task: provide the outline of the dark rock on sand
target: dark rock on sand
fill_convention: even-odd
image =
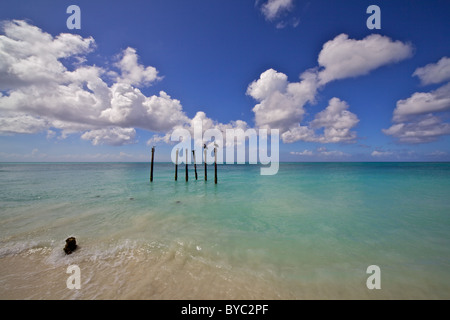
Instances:
[[[77,246],[76,242],[76,238],[72,237],[70,237],[66,239],[66,244],[64,248],[64,250],[66,254],[71,254],[72,252],[76,250]]]

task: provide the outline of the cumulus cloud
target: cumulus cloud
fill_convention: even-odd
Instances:
[[[191,119],[184,112],[181,102],[164,91],[147,97],[140,89],[162,79],[155,67],[142,65],[135,49],[127,48],[118,55],[111,69],[86,64],[88,54],[96,48],[94,39],[71,34],[61,34],[53,36],[25,21],[4,21],[0,38],[0,132],[4,134],[47,132],[50,138],[59,132],[62,138],[75,133],[95,145],[104,144],[116,145],[134,143],[137,128],[155,132],[154,141],[169,141],[170,131],[180,127],[192,131],[196,123],[201,123],[204,130],[215,128],[224,131],[228,128],[249,129],[248,123],[239,120],[224,124],[208,118],[204,112],[199,112]],[[411,49],[409,45],[380,36],[370,36],[361,40],[352,40],[343,34],[325,44],[319,56],[319,66],[302,73],[297,82],[290,82],[285,74],[272,69],[267,70],[248,86],[246,93],[258,102],[253,109],[256,128],[279,129],[284,142],[294,142],[300,140],[325,143],[350,142],[356,140],[356,133],[350,130],[359,122],[357,116],[349,111],[347,103],[334,97],[326,109],[318,113],[312,122],[306,125],[302,124],[306,104],[314,104],[318,90],[330,81],[364,74],[384,64],[400,61],[410,54]],[[286,10],[292,2],[268,1],[264,7],[273,14]],[[436,100],[448,98],[446,88],[434,92]],[[323,134],[317,134],[315,130],[323,130]],[[72,63],[72,68],[68,68],[68,63]]]
[[[135,48],[130,48],[125,49],[120,60],[116,65],[121,71],[121,77],[116,81],[132,85],[140,86],[143,85],[148,85],[153,82],[161,79],[158,76],[158,72],[155,68],[151,66],[145,67],[138,63],[138,57]]]
[[[196,146],[199,147],[203,146],[203,143],[208,142],[201,140],[206,130],[214,129],[220,131],[226,141],[226,132],[228,129],[237,130],[241,130],[244,132],[249,129],[251,129],[246,122],[241,120],[231,121],[225,124],[214,120],[208,117],[204,111],[198,111],[195,116],[187,121],[182,125],[174,126],[173,130],[179,129],[183,129],[187,130],[193,139]],[[174,143],[171,140],[171,136],[172,132],[168,132],[164,135],[155,135],[146,142],[148,146],[162,142],[167,143]],[[239,144],[245,141],[245,137],[241,136],[237,136],[237,140],[236,143]],[[201,133],[202,137],[197,137],[195,133]],[[228,140],[226,143],[230,143]]]
[[[393,117],[394,121],[401,121],[408,118],[408,116],[436,112],[446,111],[450,110],[450,83],[449,83],[441,87],[436,90],[429,92],[415,92],[412,96],[408,98],[403,100],[399,100],[395,109]]]
[[[423,67],[416,69],[412,76],[418,76],[423,85],[435,84],[444,82],[445,81],[450,80],[450,58],[446,57],[442,57],[437,63],[431,63]]]
[[[55,77],[59,78],[59,81],[65,81],[65,77],[61,79],[66,69],[59,59],[74,56],[83,55],[91,51],[94,46],[94,41],[92,37],[84,38],[78,35],[70,34],[61,34],[57,37],[53,37],[49,34],[34,26],[30,25],[24,21],[15,20],[13,21],[6,21],[1,24],[5,35],[0,35],[0,90],[8,90],[30,85],[47,85],[54,82]]]
[[[308,71],[301,75],[301,82],[289,83],[285,74],[278,72],[273,69],[269,69],[263,72],[258,80],[252,82],[247,89],[247,94],[251,96],[259,102],[253,109],[256,126],[262,128],[276,128],[283,132],[287,131],[291,126],[301,121],[305,112],[304,105],[308,102],[314,102],[317,89],[317,82],[315,73]]]
[[[291,143],[299,140],[326,143],[353,142],[356,138],[356,132],[350,130],[359,122],[358,117],[349,111],[347,103],[336,98],[331,99],[328,107],[317,114],[315,119],[308,125],[302,124],[306,105],[315,103],[317,92],[330,81],[364,75],[379,67],[406,59],[412,55],[412,46],[380,35],[371,35],[361,40],[349,39],[348,35],[342,34],[324,44],[318,58],[319,65],[302,73],[298,82],[289,82],[286,75],[273,69],[268,69],[260,75],[259,79],[254,81],[248,86],[247,94],[259,102],[253,108],[256,126],[262,128],[276,128],[280,130],[283,142]],[[321,136],[316,134],[315,130],[324,128]]]
[[[292,143],[300,140],[309,142],[330,143],[337,143],[354,142],[356,138],[356,132],[350,130],[358,124],[359,120],[357,115],[347,110],[349,107],[347,103],[337,98],[331,98],[326,109],[316,114],[314,119],[307,126],[292,122],[288,129],[282,131],[281,137],[284,143]],[[323,129],[323,134],[317,134],[315,130]]]
[[[344,34],[340,34],[332,40],[325,43],[319,55],[318,61],[320,66],[324,68],[319,73],[320,84],[323,85],[331,81],[346,78],[359,76],[367,74],[371,71],[385,65],[401,61],[411,56],[413,52],[412,46],[398,41],[392,41],[390,38],[376,34],[372,34],[361,40],[349,39],[348,35]]]
[[[92,145],[99,145],[103,144],[112,145],[122,145],[134,143],[134,139],[136,134],[135,128],[127,128],[113,127],[111,128],[105,128],[94,130],[89,131],[84,133],[81,137],[83,139],[92,141]]]
[[[410,121],[393,124],[390,128],[381,130],[387,135],[390,135],[397,138],[400,142],[407,143],[425,143],[435,141],[441,136],[450,134],[450,124],[445,122],[439,117],[429,114],[428,115],[420,116],[415,118]]]
[[[329,102],[328,108],[318,113],[310,125],[313,128],[324,128],[324,134],[316,139],[318,142],[327,143],[347,142],[352,141],[356,138],[356,133],[350,130],[358,124],[359,120],[355,114],[347,110],[349,107],[347,103],[337,98],[332,98]]]
[[[281,138],[283,142],[288,143],[292,143],[300,140],[310,142],[314,142],[316,138],[315,137],[315,132],[307,126],[302,126],[299,124],[297,124],[281,134]]]
[[[356,138],[356,132],[350,130],[357,125],[359,121],[358,117],[354,114],[347,110],[349,107],[347,103],[337,98],[332,98],[329,102],[329,104],[326,109],[316,114],[314,120],[310,122],[308,126],[302,126],[299,124],[290,128],[282,134],[282,140],[287,143],[295,142],[300,140],[312,142],[329,143],[354,142]],[[323,135],[317,135],[315,130],[320,129],[323,128]]]
[[[0,116],[0,133],[5,134],[12,134],[16,133],[31,134],[40,132],[44,130],[48,127],[48,122],[44,119],[39,118],[35,117],[25,114],[10,114],[7,116]]]
[[[117,56],[117,60],[112,66],[118,69],[108,69],[84,64],[87,60],[86,55],[96,48],[94,39],[71,34],[61,34],[55,37],[24,21],[7,21],[2,24],[4,34],[0,36],[0,133],[6,134],[47,132],[47,138],[53,138],[56,134],[55,129],[60,129],[62,139],[71,134],[76,133],[93,144],[123,145],[135,142],[136,128],[156,132],[155,141],[167,141],[171,130],[178,128],[186,128],[193,131],[193,124],[197,121],[202,121],[205,130],[212,127],[224,130],[231,128],[247,128],[247,123],[239,120],[224,124],[209,119],[204,112],[198,112],[192,120],[184,112],[181,102],[162,90],[156,95],[146,96],[139,87],[148,86],[161,79],[156,68],[140,64],[138,54],[134,48],[127,48]],[[69,61],[75,61],[71,70],[66,65]],[[67,58],[63,63],[61,58]],[[106,83],[112,79],[112,84]]]
[[[131,143],[135,136],[134,128],[140,128],[156,132],[164,132],[189,121],[182,108],[180,101],[172,98],[162,90],[159,95],[147,96],[140,91],[139,86],[147,86],[161,79],[156,68],[139,64],[136,49],[128,48],[123,51],[114,65],[119,72],[85,64],[87,54],[96,48],[94,39],[71,34],[60,34],[55,37],[24,21],[5,21],[2,25],[3,33],[0,37],[0,120],[2,133],[36,133],[42,131],[56,132],[52,128],[61,130],[62,138],[72,133],[81,133],[83,139],[91,140],[93,144],[110,144],[115,145]],[[61,58],[72,58],[76,61],[75,67],[69,70],[63,62]],[[111,85],[107,84],[106,80],[112,73],[117,75]]]
[[[428,143],[436,140],[441,136],[450,134],[450,124],[443,121],[442,113],[450,111],[450,82],[435,90],[428,92],[415,92],[409,98],[400,100],[397,103],[393,113],[393,124],[390,128],[381,130],[387,135],[390,135],[396,138],[401,142],[406,143]],[[450,79],[449,67],[450,67],[449,59],[445,57],[434,64],[429,64],[424,67],[416,69],[413,76],[418,76],[421,80],[423,84],[435,84]]]

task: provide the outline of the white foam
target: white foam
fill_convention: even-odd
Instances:
[[[47,242],[41,241],[32,240],[28,241],[20,241],[14,242],[2,243],[0,249],[0,257],[5,257],[12,256],[25,253],[26,254],[40,253],[46,250],[50,244],[47,240]]]

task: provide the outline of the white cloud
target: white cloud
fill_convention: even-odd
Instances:
[[[103,144],[121,145],[135,142],[135,127],[159,133],[155,138],[168,141],[168,131],[181,127],[192,130],[195,121],[202,121],[203,129],[216,128],[224,131],[228,128],[248,128],[247,123],[239,120],[224,124],[208,118],[200,111],[191,119],[184,113],[181,103],[162,90],[158,95],[147,96],[140,91],[139,86],[147,86],[161,79],[155,67],[141,65],[135,48],[128,48],[123,51],[114,65],[119,71],[86,65],[86,55],[95,48],[94,39],[71,34],[61,34],[55,37],[23,21],[11,21],[3,24],[4,35],[0,35],[0,134],[47,132],[49,137],[54,136],[54,129],[60,129],[62,139],[73,133],[81,134],[82,139],[91,141],[94,145]],[[325,143],[336,142],[352,142],[357,134],[349,130],[359,122],[357,116],[350,112],[346,103],[335,98],[324,111],[318,113],[309,126],[302,125],[306,104],[315,102],[317,91],[326,83],[332,80],[364,74],[382,65],[403,59],[411,54],[411,46],[398,42],[393,42],[389,38],[374,35],[358,41],[350,39],[345,35],[341,35],[325,44],[319,56],[319,64],[323,70],[311,69],[302,73],[298,82],[289,82],[285,74],[269,69],[249,85],[246,93],[259,102],[253,108],[256,127],[279,129],[284,142],[292,142],[300,140]],[[288,8],[292,1],[268,1],[264,7],[272,14],[279,14]],[[72,68],[68,68],[62,63],[61,58],[71,58],[63,61],[75,61]],[[323,128],[324,134],[317,136],[314,130]],[[107,84],[103,78],[113,79],[113,84]]]
[[[399,100],[395,109],[393,119],[398,122],[403,120],[407,118],[408,116],[435,112],[447,111],[450,110],[450,82],[434,91],[428,92],[417,92],[407,99],[403,100]]]
[[[397,123],[386,129],[381,129],[385,134],[398,138],[400,142],[409,143],[425,143],[435,141],[441,136],[450,134],[450,124],[442,122],[442,118],[429,114],[428,115],[416,117],[412,120],[414,121]]]
[[[282,14],[291,10],[293,6],[293,0],[268,0],[266,3],[261,6],[261,10],[267,20],[271,21],[278,17]]]
[[[241,120],[231,121],[228,123],[224,124],[207,117],[206,113],[202,111],[198,111],[195,116],[187,121],[182,125],[174,126],[174,129],[185,129],[189,131],[191,137],[198,146],[202,146],[205,141],[196,141],[195,131],[200,132],[201,129],[202,137],[206,130],[213,129],[219,130],[222,134],[224,139],[226,140],[226,129],[240,129],[245,132],[249,127],[246,122]],[[169,132],[164,135],[155,135],[146,142],[148,146],[163,142],[171,144],[175,143],[171,139],[171,132]],[[239,144],[244,142],[245,137],[238,136],[236,143]]]
[[[292,143],[300,140],[305,141],[311,142],[315,141],[315,131],[306,126],[302,126],[299,124],[297,124],[281,134],[281,138],[284,143]]]
[[[199,119],[203,122],[204,130],[214,127],[223,130],[230,128],[247,128],[247,123],[239,120],[224,124],[208,119],[204,113],[200,112],[192,119],[186,116],[179,100],[173,98],[163,90],[157,95],[145,96],[137,86],[147,86],[161,79],[156,68],[139,64],[139,58],[134,48],[128,48],[123,51],[114,65],[120,72],[83,64],[87,61],[84,55],[90,52],[95,46],[94,40],[70,34],[61,34],[55,37],[23,21],[15,21],[3,23],[4,35],[0,35],[0,125],[0,134],[47,132],[48,139],[57,135],[53,129],[61,130],[60,139],[75,133],[80,134],[82,139],[91,141],[93,145],[107,144],[112,145],[119,145],[135,143],[135,127],[163,134],[160,139],[168,140],[170,130],[181,127],[192,129],[193,123]],[[70,70],[59,60],[63,58],[74,58],[76,65]],[[113,83],[108,86],[103,77],[113,79]]]
[[[320,128],[324,128],[324,135],[315,139],[319,142],[326,143],[350,142],[356,139],[356,133],[350,130],[358,124],[359,120],[356,115],[347,110],[349,107],[347,103],[337,98],[332,98],[329,102],[328,108],[316,114],[315,119],[311,122],[310,126],[315,129]]]
[[[184,113],[180,101],[176,99],[172,99],[166,92],[161,91],[158,96],[155,95],[147,97],[138,89],[124,83],[116,83],[111,88],[111,101],[107,108],[101,111],[99,118],[108,123],[123,127],[137,127],[148,130],[158,132],[171,130],[174,126],[182,124],[190,120]]]
[[[331,81],[335,80],[364,75],[375,69],[385,65],[401,61],[411,56],[413,50],[411,45],[403,43],[399,41],[392,41],[390,38],[376,34],[372,34],[361,40],[349,39],[347,34],[341,34],[324,44],[318,58],[319,65],[324,68],[319,73],[320,84],[323,85]]]
[[[423,85],[435,84],[444,82],[445,81],[450,80],[450,58],[446,57],[442,57],[437,63],[431,63],[423,67],[416,69],[412,76],[418,76]]]
[[[312,156],[314,154],[313,151],[309,150],[305,150],[301,152],[290,152],[291,155],[308,156]]]
[[[31,134],[40,132],[44,130],[48,127],[48,122],[44,119],[39,118],[35,117],[25,114],[15,113],[17,114],[10,114],[7,116],[0,116],[0,133],[5,134],[21,133],[26,134]]]
[[[331,98],[326,109],[316,114],[314,120],[310,122],[308,126],[303,126],[299,124],[292,126],[280,135],[284,143],[291,143],[301,140],[303,141],[325,143],[331,143],[354,142],[356,138],[356,132],[350,130],[358,124],[359,120],[357,116],[351,112],[347,110],[349,107],[347,103],[337,98]],[[317,135],[315,130],[323,128],[323,135]]]
[[[146,145],[148,146],[152,146],[161,142],[164,142],[169,143],[170,139],[170,138],[169,134],[168,136],[157,135],[153,135],[148,141],[147,139]]]
[[[89,131],[85,133],[80,137],[83,139],[92,141],[92,145],[99,145],[103,144],[114,145],[120,145],[131,144],[135,142],[134,140],[136,133],[135,128],[127,128],[113,127],[111,128],[105,128],[94,130]]]
[[[142,65],[138,64],[138,57],[135,49],[128,47],[122,54],[121,60],[116,64],[121,71],[121,77],[116,81],[132,85],[140,86],[143,85],[148,85],[153,82],[160,79],[158,76],[158,71],[153,66],[145,67]]]
[[[73,34],[61,34],[54,38],[49,34],[43,32],[38,28],[29,24],[24,21],[15,20],[3,22],[2,25],[5,35],[0,35],[0,90],[8,90],[23,86],[34,85],[47,85],[54,82],[56,77],[60,81],[65,81],[63,72],[67,70],[58,59],[85,54],[91,51],[94,46],[94,40],[91,38],[82,38],[81,36]]]
[[[353,142],[356,138],[356,133],[350,130],[359,122],[358,117],[349,111],[347,103],[336,98],[330,100],[330,105],[323,111],[317,114],[315,119],[307,126],[301,123],[304,117],[306,104],[315,102],[317,92],[327,83],[334,80],[363,75],[381,66],[400,61],[412,55],[412,46],[380,35],[371,35],[361,40],[349,39],[346,34],[342,34],[324,44],[318,58],[319,68],[310,69],[301,74],[299,82],[289,82],[285,74],[271,69],[267,70],[261,74],[259,79],[252,82],[247,89],[247,93],[259,102],[253,108],[256,126],[262,128],[275,128],[280,130],[282,140],[286,143],[294,142],[299,140],[326,143]],[[314,130],[320,128],[324,129],[324,135],[317,136]]]
[[[146,97],[136,86],[148,85],[160,79],[158,72],[154,67],[145,67],[138,63],[138,57],[135,49],[129,48],[124,50],[115,66],[120,69],[120,76],[113,70],[107,70],[94,66],[84,65],[85,55],[93,50],[95,44],[93,39],[71,34],[61,34],[55,37],[23,21],[7,21],[2,24],[4,35],[0,35],[0,113],[1,133],[33,133],[49,131],[53,128],[60,129],[62,138],[73,133],[81,133],[83,138],[90,140],[95,144],[107,143],[111,144],[130,143],[130,138],[134,137],[130,128],[140,128],[157,132],[165,132],[178,125],[182,125],[191,121],[183,112],[180,101],[172,98],[163,91],[156,95]],[[61,58],[74,58],[76,64],[71,71],[61,62]],[[109,86],[102,77],[114,75],[115,82]]]
[[[401,142],[406,143],[428,143],[436,140],[441,136],[450,134],[450,124],[445,122],[441,116],[442,113],[450,111],[450,82],[433,91],[427,92],[416,92],[406,99],[398,101],[394,110],[392,119],[394,123],[390,128],[381,130],[387,135],[390,135],[396,138]],[[436,64],[429,64],[424,67],[416,69],[413,76],[418,76],[421,80],[423,84],[435,84],[449,79],[450,59],[444,57]]]
[[[255,123],[257,127],[266,128],[275,128],[283,132],[287,131],[288,129],[301,121],[305,112],[303,108],[307,102],[313,102],[317,91],[317,82],[315,72],[308,71],[302,74],[300,82],[289,83],[285,74],[276,71],[272,69],[268,69],[267,71],[263,72],[258,80],[252,82],[247,89],[247,94],[251,96],[260,103],[253,108],[255,116]]]

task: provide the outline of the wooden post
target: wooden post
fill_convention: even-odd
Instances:
[[[207,180],[207,157],[206,159],[207,153],[207,148],[205,143],[204,146],[204,172],[205,170],[204,176],[206,182]]]
[[[153,171],[154,155],[155,148],[153,145],[152,150],[151,165],[150,178],[150,182],[154,181],[153,180]]]
[[[214,150],[215,162],[215,184],[217,184],[217,149],[215,146]]]
[[[185,177],[187,183],[188,180],[188,149],[185,150],[186,156],[186,164]]]
[[[179,150],[177,148],[176,153],[176,157],[175,172],[175,181],[177,181],[177,176],[178,160],[178,154]]]
[[[195,154],[195,150],[192,150],[193,156],[194,166],[195,176],[195,180],[199,179],[198,178],[197,174],[196,161]]]

